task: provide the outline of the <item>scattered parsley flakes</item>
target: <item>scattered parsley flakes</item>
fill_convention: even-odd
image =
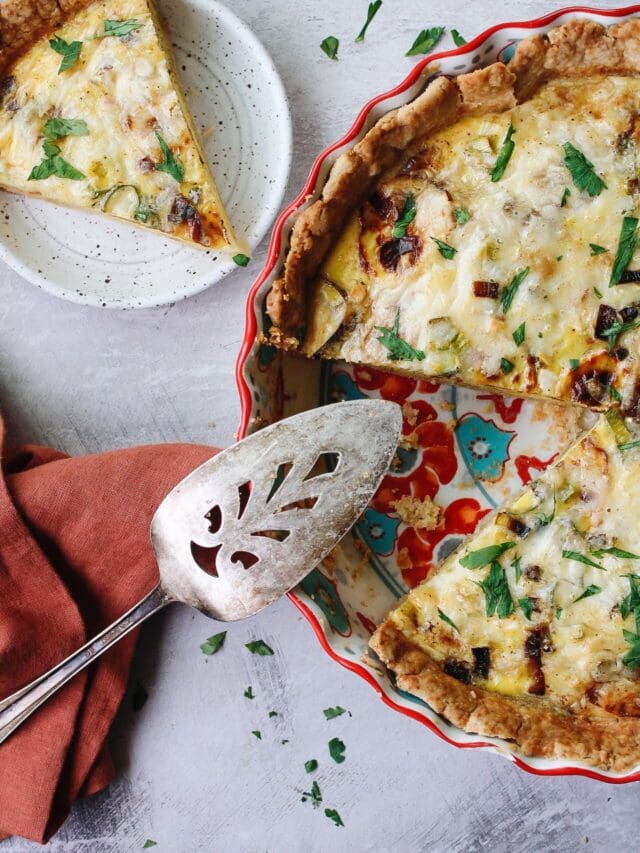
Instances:
[[[250,260],[249,256],[243,253],[239,253],[234,255],[232,259],[237,266],[245,267],[249,264]]]
[[[452,39],[457,48],[467,44],[467,40],[463,37],[461,35],[457,29],[451,29],[451,33]]]
[[[342,715],[347,711],[339,705],[334,707],[330,707],[323,710],[323,714],[328,721]]]
[[[527,620],[531,621],[531,616],[534,608],[534,604],[533,600],[529,597],[523,597],[518,600],[518,603],[525,616]]]
[[[632,574],[627,574],[630,584],[630,592],[623,600],[620,605],[620,612],[623,619],[625,619],[632,613],[636,613],[640,612],[640,577]]]
[[[453,628],[456,632],[460,633],[459,629],[455,623],[439,608],[437,608],[438,617],[444,622]]]
[[[132,711],[136,712],[140,711],[144,706],[148,698],[148,693],[142,684],[138,680],[137,682],[131,698]]]
[[[267,645],[263,640],[259,639],[245,644],[245,647],[253,654],[257,654],[261,656],[272,656],[274,653],[270,646]]]
[[[516,583],[518,583],[522,577],[521,560],[521,556],[517,555],[513,560],[511,564],[514,571],[514,575]]]
[[[606,253],[610,250],[597,244],[591,243],[589,244],[591,251],[591,256],[594,256]]]
[[[608,388],[611,399],[612,399],[619,403],[623,401],[622,395],[614,385],[610,384]]]
[[[315,771],[318,767],[318,763],[316,759],[310,759],[304,763],[305,770],[307,773],[311,773]]]
[[[594,567],[605,572],[605,568],[582,553],[571,550],[562,550],[562,558],[573,560],[589,566]]]
[[[400,313],[398,309],[394,323],[393,328],[375,326],[375,330],[382,333],[378,340],[388,351],[387,359],[391,361],[410,360],[422,361],[426,357],[424,352],[414,348],[399,336],[399,321]]]
[[[120,20],[106,19],[104,23],[103,33],[98,36],[100,38],[109,37],[107,36],[121,37],[125,36],[139,29],[142,25],[139,21],[135,19]]]
[[[516,346],[520,346],[524,342],[526,331],[526,323],[522,322],[518,328],[513,332],[512,336]]]
[[[335,736],[328,743],[328,747],[331,758],[338,764],[343,763],[345,759],[344,753],[346,749],[345,743]]]
[[[310,792],[303,792],[301,800],[303,802],[311,801],[313,807],[317,808],[322,801],[322,795],[318,784],[315,780],[312,784]]]
[[[517,291],[522,283],[529,274],[529,266],[516,273],[508,286],[504,289],[501,300],[503,313],[506,314],[510,308]]]
[[[595,173],[593,164],[586,158],[584,154],[569,142],[565,142],[563,146],[565,163],[572,176],[575,186],[581,191],[586,191],[590,197],[598,196],[607,186],[602,178]]]
[[[57,73],[60,74],[72,67],[79,59],[83,43],[80,41],[74,41],[69,43],[58,35],[54,35],[49,41],[51,48],[63,57]]]
[[[515,148],[515,144],[512,138],[515,131],[514,125],[510,124],[495,163],[491,173],[491,181],[496,182],[501,179],[504,173]]]
[[[324,812],[325,816],[334,822],[336,826],[340,827],[344,827],[344,824],[337,810],[335,809],[325,808]]]
[[[637,242],[637,236],[636,234],[638,223],[637,217],[625,216],[622,223],[618,246],[612,269],[609,284],[609,288],[619,284],[623,274],[627,268],[631,260],[635,250]]]
[[[595,294],[597,298],[602,298],[602,294],[600,290],[596,287],[594,285],[593,289]]]
[[[500,367],[503,374],[507,375],[512,372],[515,366],[513,362],[503,356],[500,361]]]
[[[261,740],[262,738],[262,736],[260,730],[252,730],[252,732],[251,732],[257,739]]]
[[[640,440],[636,440],[628,442],[618,445],[618,449],[621,451],[625,451],[631,449],[635,447],[640,446]]]
[[[573,358],[569,360],[569,362],[571,370],[576,370],[580,365],[580,360],[576,358]]]
[[[485,579],[478,584],[485,594],[486,606],[486,614],[489,618],[495,614],[501,619],[508,617],[513,613],[514,607],[513,601],[508,584],[505,569],[495,560],[491,562],[490,569]]]
[[[223,645],[226,637],[227,632],[225,631],[209,637],[200,647],[200,648],[204,655],[210,656],[218,652]]]
[[[366,32],[370,24],[382,5],[382,0],[374,0],[374,2],[369,3],[366,21],[355,40],[356,42],[360,42],[364,41]]]
[[[627,559],[636,560],[640,559],[640,555],[638,555],[616,547],[607,547],[609,548],[591,549],[591,553],[596,557],[600,557],[604,555],[611,555],[623,559]]]
[[[339,46],[339,41],[335,36],[330,35],[321,42],[320,46],[324,53],[332,60],[339,60],[337,55]]]
[[[581,595],[576,598],[573,603],[576,603],[581,600],[595,595],[601,592],[602,588],[594,584],[591,584],[583,591]]]
[[[505,542],[500,544],[487,546],[483,548],[467,553],[464,557],[460,559],[460,563],[464,568],[471,569],[477,569],[482,568],[488,564],[495,561],[505,552],[516,546],[516,542]]]
[[[250,684],[244,692],[244,696],[249,699],[254,699],[255,697],[252,690],[252,686]]]
[[[428,54],[435,46],[441,38],[446,28],[439,26],[428,29],[424,29],[419,33],[411,47],[405,55],[412,56]]]
[[[571,190],[567,187],[565,187],[562,194],[560,205],[561,208],[565,207],[567,203],[568,199],[571,195]]]
[[[445,259],[452,260],[454,257],[457,251],[455,248],[440,240],[432,236],[430,237],[436,244],[440,253]]]
[[[178,183],[182,183],[184,179],[184,166],[179,158],[173,155],[167,143],[157,130],[155,134],[159,144],[164,160],[155,166],[156,171],[165,172],[175,179]]]
[[[43,133],[46,139],[52,142],[60,138],[70,136],[85,136],[89,135],[89,129],[85,121],[81,119],[69,119],[54,117],[50,117],[45,123],[43,127]]]
[[[467,223],[471,217],[471,216],[468,210],[464,208],[454,208],[454,216],[458,224],[462,225]]]
[[[157,842],[151,839],[147,839],[144,844],[142,849],[148,849],[157,846]]]
[[[406,198],[401,212],[393,227],[392,236],[395,240],[404,237],[408,226],[414,219],[416,215],[416,210],[415,199],[413,193],[409,192]]]
[[[89,134],[89,130],[84,119],[68,119],[51,117],[45,123],[43,127],[44,140],[43,145],[44,158],[40,163],[32,168],[28,180],[44,180],[54,175],[58,177],[73,180],[82,180],[86,178],[84,174],[69,163],[61,155],[61,149],[56,140],[68,136],[85,136]]]

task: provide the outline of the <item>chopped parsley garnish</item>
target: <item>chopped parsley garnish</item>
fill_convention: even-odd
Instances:
[[[468,210],[464,208],[454,208],[454,216],[458,224],[462,225],[467,223],[470,218],[470,214]]]
[[[57,73],[60,74],[72,67],[79,59],[83,43],[80,41],[74,41],[69,43],[58,35],[54,35],[49,41],[51,48],[63,57]]]
[[[323,710],[323,714],[328,721],[342,715],[347,711],[339,705],[334,707],[330,707]]]
[[[524,322],[513,332],[512,336],[516,346],[520,346],[524,342],[526,331],[526,323]]]
[[[242,253],[237,253],[239,254],[234,255],[232,259],[238,266],[245,267],[249,264],[250,260],[249,256]]]
[[[261,740],[262,738],[261,732],[258,730],[252,730],[252,732],[251,732],[256,738]]]
[[[514,570],[514,574],[516,583],[519,582],[522,576],[521,561],[521,556],[519,555],[513,559],[512,564],[511,564]]]
[[[626,630],[623,630],[624,637],[631,647],[628,653],[622,659],[623,664],[632,669],[636,669],[640,667],[640,628],[638,616],[638,611],[636,611],[636,635]]]
[[[377,339],[388,351],[387,359],[391,361],[408,360],[415,360],[422,361],[426,357],[424,352],[414,348],[399,336],[399,321],[400,313],[398,309],[394,323],[393,328],[375,326],[375,329],[383,334]]]
[[[497,560],[505,552],[515,547],[516,542],[505,542],[500,544],[487,546],[478,550],[470,552],[460,559],[460,563],[464,568],[471,569],[477,569],[482,568],[488,564]]]
[[[513,362],[506,358],[502,356],[500,363],[501,370],[504,375],[509,374],[513,370],[515,366]]]
[[[635,250],[637,242],[637,236],[636,234],[638,223],[637,217],[625,216],[622,223],[618,246],[609,282],[610,287],[617,285],[620,281],[631,260]]]
[[[631,449],[635,447],[640,446],[640,440],[636,440],[628,442],[618,445],[618,449],[621,451],[625,451]]]
[[[496,561],[492,561],[489,572],[483,581],[478,584],[485,594],[486,604],[486,615],[490,617],[497,613],[499,619],[505,618],[513,613],[514,606],[507,580],[506,573],[502,566]]]
[[[267,645],[264,641],[260,639],[261,640],[251,641],[244,646],[253,654],[257,654],[261,656],[270,656],[274,654],[274,653],[271,647]]]
[[[606,253],[610,250],[597,244],[591,243],[589,244],[591,251],[591,256],[594,256]]]
[[[419,33],[411,47],[407,52],[405,56],[410,56],[421,55],[429,53],[441,38],[445,28],[441,26],[423,30]]]
[[[374,0],[374,2],[369,3],[366,21],[355,40],[356,42],[360,42],[364,40],[366,32],[370,24],[382,5],[382,0]]]
[[[581,191],[586,191],[590,197],[598,196],[607,186],[602,178],[595,173],[593,164],[586,158],[584,154],[569,142],[565,142],[563,146],[565,163],[572,176],[575,185]]]
[[[623,600],[620,605],[620,612],[623,619],[625,619],[632,613],[640,613],[640,577],[632,574],[627,574],[630,584],[630,592]]]
[[[519,598],[518,603],[527,620],[531,621],[531,616],[534,609],[534,604],[533,600],[529,597],[524,597],[520,599]]]
[[[44,157],[40,164],[34,166],[27,180],[39,180],[46,179],[53,175],[72,180],[81,180],[87,178],[84,174],[69,163],[61,155],[61,149],[55,140],[68,136],[85,136],[89,134],[89,130],[84,119],[68,119],[51,117],[45,123],[43,129],[44,140],[43,145]]]
[[[459,633],[459,629],[455,623],[439,608],[437,608],[438,617],[444,622],[454,629],[455,631]]]
[[[325,816],[334,822],[336,826],[340,827],[344,827],[344,824],[337,810],[329,808],[325,808],[324,812]]]
[[[440,253],[445,259],[452,260],[455,255],[457,251],[455,248],[440,240],[432,236],[431,238],[436,244]]]
[[[567,187],[565,187],[562,194],[560,205],[561,208],[565,207],[567,203],[568,199],[571,195],[571,190]]]
[[[504,173],[515,148],[515,144],[512,138],[515,131],[514,125],[510,124],[493,168],[491,172],[491,181],[496,182],[501,179]]]
[[[324,53],[332,60],[339,60],[337,55],[339,46],[339,41],[335,36],[330,35],[321,42],[320,46]]]
[[[43,132],[46,140],[51,141],[64,137],[71,136],[85,136],[89,135],[89,129],[85,121],[81,119],[70,119],[51,117],[45,123],[43,127]]]
[[[516,273],[509,285],[504,289],[501,300],[503,313],[507,313],[512,303],[518,289],[529,273],[529,266]]]
[[[580,365],[580,360],[575,358],[573,358],[568,361],[572,370],[573,370],[577,369]]]
[[[305,771],[308,773],[314,772],[318,767],[318,763],[316,759],[310,759],[304,763]]]
[[[161,163],[155,164],[156,171],[165,172],[175,179],[180,184],[184,179],[184,167],[179,158],[174,157],[168,145],[157,130],[155,134],[159,144],[164,159]]]
[[[602,294],[600,290],[596,287],[594,285],[593,289],[595,294],[597,298],[602,298]]]
[[[338,764],[345,761],[344,753],[346,749],[345,745],[339,738],[335,737],[328,742],[328,747],[331,758]]]
[[[609,351],[611,351],[615,348],[618,339],[621,334],[634,329],[640,327],[640,320],[638,321],[631,321],[621,323],[617,321],[613,323],[601,332],[601,337],[607,340]]]
[[[457,29],[451,29],[451,35],[454,43],[458,48],[467,44],[467,40],[463,37],[461,35]]]
[[[244,697],[248,698],[249,699],[254,699],[255,697],[252,690],[252,686],[250,684],[244,692]]]
[[[401,212],[393,227],[392,235],[394,239],[398,239],[404,237],[408,226],[414,219],[416,215],[416,207],[413,193],[409,192],[406,198]]]
[[[223,645],[226,637],[227,631],[222,632],[208,638],[200,647],[201,651],[206,655],[210,656],[218,652]]]
[[[581,595],[576,598],[573,603],[577,603],[579,601],[592,596],[596,595],[602,591],[602,588],[594,584],[590,584],[581,594]]]
[[[562,550],[562,558],[573,560],[589,566],[594,567],[605,572],[605,568],[582,553],[571,550]]]
[[[139,29],[142,25],[137,19],[118,20],[108,19],[104,21],[104,27],[103,32],[99,37],[101,38],[110,36],[119,37],[125,36]]]
[[[301,799],[302,802],[305,802],[310,799],[313,806],[315,809],[322,801],[322,795],[318,784],[315,780],[312,784],[310,792],[303,792],[303,795]]]
[[[157,842],[151,839],[147,839],[144,844],[142,849],[148,849],[157,846]]]
[[[635,560],[640,559],[640,556],[628,551],[615,547],[607,547],[609,548],[591,549],[591,553],[596,557],[600,557],[604,555],[611,555],[623,559],[628,559]]]
[[[611,398],[617,402],[622,402],[623,400],[622,394],[618,390],[614,385],[610,384],[608,388]]]

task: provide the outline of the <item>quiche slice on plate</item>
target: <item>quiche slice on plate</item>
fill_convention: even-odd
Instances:
[[[624,771],[640,763],[640,528],[637,523],[637,503],[640,498],[640,426],[631,434],[623,419],[613,410],[511,503],[501,509],[388,615],[371,639],[371,646],[397,677],[397,686],[421,698],[453,724],[467,731],[509,740],[528,755],[581,761],[607,770]]]
[[[615,406],[630,414],[640,414],[639,344],[640,340],[640,251],[637,247],[640,185],[640,20],[632,19],[607,28],[588,20],[573,21],[520,42],[509,65],[499,62],[457,78],[436,77],[414,101],[380,119],[353,148],[338,158],[320,197],[297,218],[283,270],[269,293],[270,342],[292,352],[376,366],[421,378],[433,378],[511,393],[579,403],[598,409]]]
[[[6,0],[0,7],[0,186],[13,192],[37,196],[51,202],[108,214],[200,247],[237,250],[235,238],[203,151],[202,144],[180,88],[171,51],[152,0]]]

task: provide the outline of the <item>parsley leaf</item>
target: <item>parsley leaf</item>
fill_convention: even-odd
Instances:
[[[571,195],[571,190],[567,187],[565,187],[562,194],[560,205],[561,208],[565,207],[567,203],[568,199]]]
[[[619,336],[628,331],[640,327],[640,321],[631,321],[621,323],[617,321],[612,323],[612,325],[608,327],[601,332],[601,337],[607,340],[609,351],[612,351],[616,345]]]
[[[614,385],[610,384],[608,387],[609,393],[611,398],[617,402],[623,402],[623,397],[618,390]]]
[[[529,266],[516,273],[508,286],[504,289],[501,300],[503,313],[506,314],[512,303],[518,289],[529,273]]]
[[[388,351],[387,359],[391,361],[408,360],[415,360],[422,361],[426,357],[423,351],[415,349],[399,336],[399,320],[400,314],[398,309],[394,323],[393,328],[375,326],[375,329],[383,334],[377,339]]]
[[[620,612],[623,619],[625,619],[632,613],[640,612],[640,577],[632,574],[627,574],[630,584],[630,592],[623,600],[620,605]]]
[[[513,332],[512,336],[516,346],[520,346],[524,342],[526,331],[526,323],[524,322]]]
[[[61,137],[74,136],[85,136],[89,135],[89,130],[85,121],[81,119],[69,119],[54,117],[50,117],[45,123],[43,127],[44,136],[47,141],[53,141]]]
[[[569,363],[571,370],[576,370],[580,365],[580,360],[576,358],[569,359]]]
[[[83,42],[79,41],[68,42],[59,36],[55,35],[49,40],[50,47],[56,52],[62,56],[62,60],[57,73],[60,74],[73,66],[78,61],[81,51]]]
[[[464,208],[454,208],[454,216],[458,224],[462,225],[467,223],[470,218],[470,214],[468,210]]]
[[[628,450],[638,446],[640,446],[640,440],[635,440],[618,445],[618,450],[623,451]]]
[[[321,42],[320,46],[323,51],[329,58],[337,61],[339,56],[337,56],[339,45],[339,40],[335,37],[330,35]]]
[[[531,621],[531,616],[534,608],[534,604],[533,600],[529,597],[523,597],[518,600],[518,604],[528,620]]]
[[[242,253],[237,253],[239,254],[234,255],[232,259],[238,266],[245,267],[249,264],[250,258],[246,255]]]
[[[505,542],[497,545],[492,545],[470,552],[460,559],[460,564],[467,569],[477,569],[482,568],[488,564],[495,561],[505,552],[516,546],[516,542]]]
[[[431,238],[436,244],[440,253],[445,259],[452,260],[454,257],[457,251],[455,248],[440,240],[432,236]]]
[[[591,243],[589,245],[591,249],[591,256],[601,255],[599,254],[607,253],[609,250],[597,244]]]
[[[249,699],[254,699],[255,697],[252,690],[252,686],[250,684],[244,692],[244,697],[248,698]]]
[[[607,547],[609,548],[591,549],[591,553],[596,557],[600,557],[604,555],[611,555],[623,559],[632,559],[630,560],[640,559],[640,555],[638,555],[616,547]]]
[[[514,570],[514,574],[516,583],[519,582],[522,576],[521,561],[521,556],[519,555],[513,559],[512,564],[511,564]]]
[[[516,132],[514,126],[510,123],[508,130],[491,173],[491,181],[496,182],[501,179],[504,173],[515,148],[515,144],[512,138],[514,133]]]
[[[54,154],[53,156],[49,156],[36,166],[34,166],[29,176],[28,180],[42,180],[54,175],[58,177],[73,180],[82,180],[86,178],[86,175],[74,167],[58,154]]]
[[[446,28],[439,26],[423,30],[419,33],[411,47],[407,52],[405,56],[412,56],[425,54],[429,53],[441,38]]]
[[[632,647],[622,660],[623,664],[632,669],[640,668],[640,636],[638,633],[635,635],[628,631],[622,631],[626,640]]]
[[[315,809],[322,801],[322,795],[318,784],[315,780],[312,784],[311,791],[309,792],[303,792],[303,795],[301,799],[302,802],[305,802],[309,799]]]
[[[364,41],[366,32],[370,24],[382,5],[382,0],[374,0],[374,2],[369,3],[366,21],[357,37],[354,41],[359,42]]]
[[[607,188],[604,180],[597,175],[594,170],[593,164],[586,158],[584,154],[569,142],[565,142],[563,146],[565,163],[572,176],[574,183],[579,190],[586,191],[590,197],[594,197],[600,194],[602,190]]]
[[[562,550],[562,558],[573,560],[589,566],[594,567],[605,572],[605,568],[585,555],[575,551],[569,550]]]
[[[156,164],[156,171],[165,172],[175,179],[179,184],[184,180],[184,167],[179,158],[174,157],[168,145],[158,131],[155,132],[156,136],[164,158],[163,162]]]
[[[260,639],[261,640],[252,641],[244,645],[252,654],[257,654],[261,656],[270,656],[274,654],[274,653],[271,647],[267,645],[264,641]]]
[[[201,651],[206,655],[210,656],[218,652],[223,645],[226,637],[227,632],[225,631],[208,638],[200,647]]]
[[[334,736],[328,743],[329,752],[334,761],[339,764],[345,761],[344,753],[346,749],[345,744],[338,738]]]
[[[392,235],[395,240],[405,236],[406,230],[408,226],[414,219],[416,215],[416,207],[413,193],[409,192],[405,200],[403,208],[393,227]]]
[[[583,591],[581,595],[576,598],[573,603],[576,603],[581,600],[595,595],[601,592],[602,588],[594,584],[591,584]]]
[[[459,629],[455,623],[439,608],[437,608],[438,617],[444,622],[453,628],[456,632],[460,633]]]
[[[486,604],[486,615],[490,617],[497,613],[499,619],[505,618],[512,614],[514,606],[507,580],[505,571],[497,561],[492,561],[489,572],[483,581],[478,584],[485,594]]]
[[[347,711],[340,706],[335,706],[324,709],[323,713],[326,719],[330,720],[342,715]]]
[[[622,223],[618,246],[609,282],[609,287],[619,284],[623,274],[630,262],[634,253],[637,242],[636,232],[639,220],[635,217],[625,216]]]
[[[324,812],[325,816],[334,822],[336,826],[340,827],[344,827],[344,824],[337,810],[335,809],[325,808]]]
[[[597,287],[594,286],[593,290],[597,298],[602,298],[602,294]]]
[[[513,370],[515,366],[513,362],[506,358],[502,356],[500,363],[501,370],[504,375],[509,374]]]
[[[101,38],[109,36],[122,37],[127,35],[139,29],[143,25],[135,19],[121,20],[116,20],[108,19],[104,21],[104,32],[97,37]]]
[[[451,29],[451,35],[454,43],[456,47],[460,47],[467,44],[467,40],[463,37],[462,37],[457,29]]]
[[[262,738],[261,732],[258,730],[252,730],[252,732],[251,732],[256,738],[261,740]]]
[[[318,767],[318,763],[316,759],[310,759],[304,763],[305,771],[308,773],[314,772]]]

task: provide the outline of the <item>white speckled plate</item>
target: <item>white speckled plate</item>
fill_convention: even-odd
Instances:
[[[176,56],[181,80],[192,114],[203,135],[204,147],[227,210],[239,237],[255,248],[269,228],[280,205],[287,182],[291,157],[291,122],[285,91],[272,61],[252,32],[231,12],[214,0],[160,0],[159,4]],[[128,224],[6,193],[0,193],[0,256],[27,280],[58,296],[87,305],[124,308],[151,307],[173,302],[206,289],[237,267],[227,255],[191,248]]]

